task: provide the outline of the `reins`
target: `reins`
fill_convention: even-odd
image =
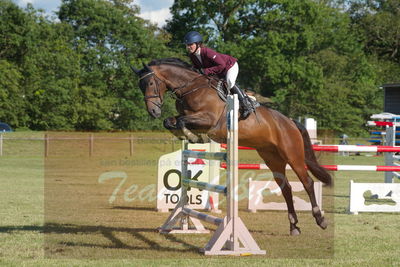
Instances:
[[[210,87],[215,89],[211,83],[212,79],[206,76],[202,75],[196,77],[190,81],[186,82],[184,85],[174,88],[171,89],[170,94],[172,96],[177,100],[182,101],[182,99],[188,95],[193,93],[200,89]],[[144,98],[145,101],[148,101],[160,108],[161,108],[162,104],[163,104],[163,100],[160,93],[159,85],[156,81],[156,90],[154,95],[146,96]],[[186,92],[179,94],[177,93],[182,91],[182,89],[189,87],[191,83],[202,77],[205,77],[208,81],[207,85],[204,85],[196,87]],[[148,73],[139,78],[139,81],[149,76],[154,76],[159,82],[167,83],[158,77],[154,71],[152,71]],[[153,98],[159,98],[161,103],[157,103],[151,100],[149,100]]]

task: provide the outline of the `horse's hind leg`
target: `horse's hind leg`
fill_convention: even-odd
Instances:
[[[259,154],[264,160],[272,172],[275,180],[280,188],[286,202],[288,210],[288,217],[290,225],[290,235],[298,235],[301,233],[300,229],[297,225],[298,221],[296,212],[295,211],[293,202],[292,189],[287,179],[285,172],[286,165],[286,161],[281,158],[278,153],[274,153],[262,152],[258,151]]]
[[[315,219],[317,224],[323,229],[327,229],[327,223],[324,217],[321,212],[316,200],[314,188],[314,182],[310,176],[309,176],[305,167],[304,161],[301,161],[297,159],[297,160],[289,162],[290,165],[297,175],[302,183],[309,197],[311,203],[312,209],[312,213]]]

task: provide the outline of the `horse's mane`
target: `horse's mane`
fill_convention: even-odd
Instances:
[[[195,68],[190,64],[178,58],[163,58],[161,59],[156,59],[151,61],[148,65],[151,66],[165,64],[171,65],[183,68],[189,70],[197,72]]]

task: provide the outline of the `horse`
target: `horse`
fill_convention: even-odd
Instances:
[[[176,99],[176,108],[178,115],[164,120],[164,126],[178,137],[188,139],[193,142],[202,141],[204,134],[214,141],[220,143],[226,143],[227,139],[226,120],[226,103],[219,93],[219,83],[218,79],[204,75],[196,71],[191,65],[177,58],[163,58],[144,64],[142,69],[131,68],[139,76],[139,86],[144,95],[144,99],[148,113],[155,118],[160,118],[162,105],[167,92]],[[290,235],[298,235],[302,232],[297,225],[298,219],[294,207],[291,187],[285,174],[286,164],[290,165],[302,183],[310,199],[313,215],[317,225],[323,229],[327,229],[328,223],[317,204],[313,185],[314,181],[308,174],[307,169],[319,180],[328,185],[332,184],[331,176],[318,162],[313,150],[309,135],[303,125],[288,118],[274,109],[260,105],[255,110],[248,118],[239,121],[239,145],[254,148],[273,173],[274,179],[280,187],[287,205],[290,230]]]

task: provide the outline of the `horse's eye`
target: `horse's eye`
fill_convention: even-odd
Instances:
[[[155,83],[151,82],[148,84],[152,85]]]

